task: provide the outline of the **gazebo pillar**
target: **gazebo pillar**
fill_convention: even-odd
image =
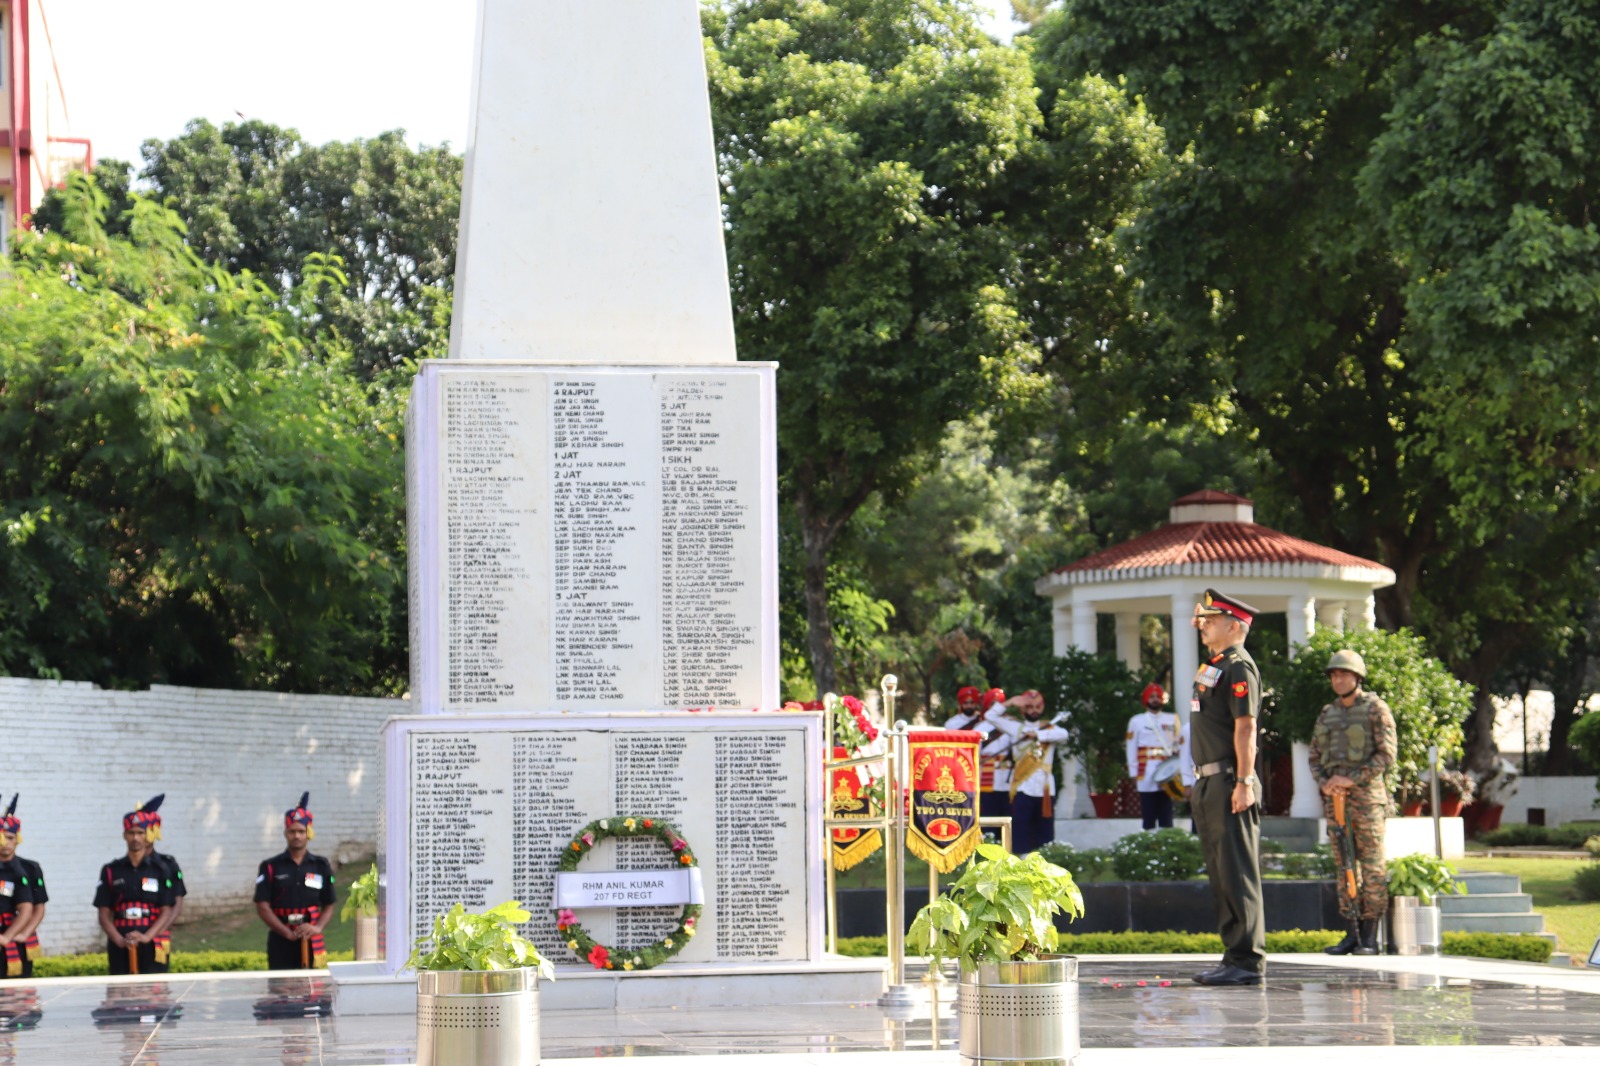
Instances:
[[[1376,628],[1375,597],[1369,592],[1364,601],[1362,612],[1359,619],[1359,625],[1356,618],[1351,619],[1352,628],[1371,630]]]
[[[1345,614],[1347,606],[1346,601],[1336,600],[1326,600],[1318,599],[1316,603],[1316,622],[1319,627],[1343,631],[1345,627]]]
[[[1058,604],[1053,610],[1052,628],[1053,646],[1053,654],[1058,657],[1065,656],[1072,645],[1071,639],[1073,612],[1070,605],[1064,606]]]
[[[1190,684],[1199,662],[1199,635],[1192,623],[1194,607],[1200,597],[1191,591],[1181,591],[1172,595],[1172,621],[1171,632],[1173,661],[1171,682],[1173,690],[1172,703],[1186,729],[1189,723],[1190,709],[1189,702]]]
[[[1074,597],[1071,610],[1072,624],[1072,645],[1086,652],[1093,653],[1097,652],[1097,612],[1095,602]]]
[[[1117,657],[1130,671],[1138,672],[1141,668],[1140,627],[1141,615],[1136,612],[1121,612],[1116,614],[1115,640]]]

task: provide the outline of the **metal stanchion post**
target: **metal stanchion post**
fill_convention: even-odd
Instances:
[[[1012,854],[1012,820],[1010,816],[992,816],[979,818],[980,829],[998,828],[1000,832],[1000,842],[1002,847],[1008,854]]]
[[[923,989],[905,983],[905,920],[904,916],[906,816],[903,783],[906,779],[905,761],[908,730],[904,724],[896,722],[885,734],[889,747],[889,756],[886,762],[886,801],[893,808],[889,813],[886,845],[887,931],[887,948],[890,959],[890,986],[878,1001],[880,1007],[891,1008],[908,1007],[921,1003]],[[886,675],[883,688],[889,712],[885,722],[892,721],[893,698],[897,688],[893,675]]]
[[[1429,790],[1430,794],[1430,811],[1432,819],[1436,858],[1443,858],[1442,841],[1442,832],[1440,812],[1440,795],[1438,775],[1440,764],[1438,745],[1430,745],[1428,749],[1428,758],[1430,770]]]

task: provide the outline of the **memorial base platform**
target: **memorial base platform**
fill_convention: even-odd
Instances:
[[[557,980],[540,985],[541,1011],[580,1009],[628,1009],[802,1005],[875,1001],[887,987],[886,959],[831,956],[820,962],[799,967],[792,964],[701,967],[668,965],[654,970],[621,974],[577,966],[557,968]],[[335,963],[328,964],[334,989],[333,1012],[339,1016],[415,1014],[415,974],[388,974],[383,963]]]

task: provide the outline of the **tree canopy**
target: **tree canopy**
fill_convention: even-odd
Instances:
[[[320,328],[337,333],[358,371],[368,375],[446,349],[463,159],[445,147],[411,149],[398,129],[369,139],[311,145],[292,130],[255,119],[218,126],[197,118],[176,139],[145,141],[140,176],[150,197],[172,209],[186,225],[189,247],[204,261],[236,272],[248,271],[288,302],[305,279],[304,264],[316,256],[337,256],[343,268],[339,285],[318,287],[312,306]],[[106,229],[121,234],[129,184],[127,165],[108,160],[97,167],[98,181],[111,198]],[[45,231],[58,226],[62,204],[53,193],[34,218]]]
[[[405,683],[405,605],[399,408],[394,391],[358,380],[334,334],[312,329],[316,297],[345,280],[326,257],[312,257],[286,298],[254,274],[205,265],[186,243],[182,221],[149,198],[132,197],[118,237],[105,232],[106,197],[90,180],[75,175],[60,198],[60,226],[42,235],[19,234],[13,263],[0,279],[0,448],[7,456],[0,480],[0,668],[9,674],[89,680],[116,687],[166,683],[344,693],[394,692]]]

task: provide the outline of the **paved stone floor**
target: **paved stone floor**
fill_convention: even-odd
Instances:
[[[1204,959],[1148,956],[1084,959],[1080,976],[1081,1066],[1148,1066],[1152,1048],[1184,1048],[1184,1062],[1282,1061],[1287,1051],[1297,1066],[1348,1061],[1357,1048],[1364,1066],[1415,1061],[1421,1045],[1451,1045],[1450,1066],[1483,1062],[1600,1061],[1600,972],[1461,959],[1332,959],[1304,956],[1275,956],[1261,988],[1210,989],[1187,979]],[[409,1017],[329,1017],[327,979],[239,974],[166,979],[65,979],[0,985],[0,1064],[170,1064],[345,1066],[414,1061],[414,1024]],[[894,1018],[872,1004],[648,1011],[545,1011],[541,1022],[545,1059],[677,1055],[675,1066],[707,1066],[730,1055],[763,1055],[763,1066],[807,1066],[834,1052],[893,1054],[892,1066],[956,1066],[955,1018],[941,996],[936,1030],[926,1005]]]

